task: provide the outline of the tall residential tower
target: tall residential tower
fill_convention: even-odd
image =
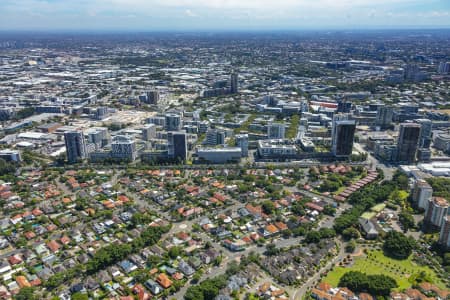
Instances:
[[[69,131],[64,133],[65,144],[66,148],[67,158],[69,163],[75,163],[80,161],[87,157],[86,142],[82,131]]]
[[[354,138],[356,127],[356,122],[353,120],[348,120],[348,115],[342,114],[338,114],[333,117],[331,137],[332,139],[332,152],[335,157],[349,157],[352,153]]]
[[[410,164],[416,162],[416,157],[417,151],[419,144],[419,140],[421,129],[421,125],[412,123],[404,123],[400,125],[400,131],[398,139],[397,148],[398,149],[397,156],[397,161],[400,163],[408,163]]]

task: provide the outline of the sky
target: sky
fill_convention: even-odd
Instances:
[[[0,30],[55,31],[75,30],[92,31],[167,31],[262,30],[373,29],[393,29],[450,28],[450,0],[0,0]]]

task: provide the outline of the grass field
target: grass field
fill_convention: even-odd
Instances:
[[[323,281],[328,283],[335,287],[337,286],[342,275],[349,271],[359,271],[370,275],[381,274],[390,276],[396,280],[399,286],[398,291],[411,287],[412,283],[411,279],[421,272],[423,271],[427,273],[427,277],[431,279],[435,284],[441,288],[445,289],[445,284],[438,278],[433,270],[428,267],[420,266],[412,262],[411,258],[404,260],[397,260],[387,257],[380,251],[369,251],[368,257],[356,257],[352,266],[346,267],[336,267],[330,272],[326,276]]]
[[[387,205],[383,203],[379,203],[381,204],[378,204],[372,207],[370,210],[377,213],[381,212],[386,206]]]
[[[361,218],[368,220],[369,220],[377,215],[376,214],[375,212],[364,212],[361,216]]]

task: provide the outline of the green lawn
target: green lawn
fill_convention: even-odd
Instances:
[[[338,195],[342,192],[344,192],[347,188],[347,186],[343,186],[341,187],[336,191],[332,194],[337,195]]]
[[[376,214],[375,212],[364,212],[361,216],[361,218],[368,220],[369,220],[377,215]]]
[[[370,256],[366,257],[356,257],[352,266],[348,267],[336,267],[322,280],[328,283],[335,287],[337,286],[342,275],[349,271],[359,271],[370,275],[381,274],[387,275],[393,277],[397,282],[400,287],[396,290],[402,290],[411,287],[413,280],[409,280],[410,277],[414,277],[420,272],[425,271],[435,284],[441,288],[445,289],[445,284],[438,278],[433,270],[428,267],[420,266],[414,263],[411,258],[404,260],[397,260],[387,257],[380,251],[369,251]]]
[[[387,205],[383,203],[379,203],[381,204],[378,204],[372,207],[371,210],[372,211],[378,213],[382,211],[386,206]]]

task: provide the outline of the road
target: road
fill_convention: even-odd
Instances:
[[[382,170],[385,178],[387,180],[391,180],[395,171],[397,168],[396,167],[392,167],[381,162],[368,151],[364,149],[362,145],[358,143],[354,143],[354,147],[360,152],[366,152],[368,155],[367,160],[369,169],[375,170],[378,168]]]
[[[269,166],[275,166],[280,169],[283,169],[296,167],[305,168],[313,166],[327,166],[336,162],[322,162],[318,161],[298,160],[300,161],[276,162],[255,162],[248,168],[255,169],[265,169]],[[173,165],[169,165],[159,166],[159,168],[164,169],[192,170],[222,169],[241,169],[247,166],[240,164],[198,164],[186,165],[175,164]],[[111,170],[111,166],[106,166],[102,164],[96,164],[92,163],[89,165],[77,165],[77,169],[81,169],[94,168],[98,170]],[[354,166],[363,166],[367,164],[367,162],[340,162],[347,165]],[[130,164],[128,165],[120,165],[114,166],[115,170],[123,170],[134,165]],[[148,166],[149,169],[155,168],[155,166]],[[138,162],[134,162],[135,166]]]

